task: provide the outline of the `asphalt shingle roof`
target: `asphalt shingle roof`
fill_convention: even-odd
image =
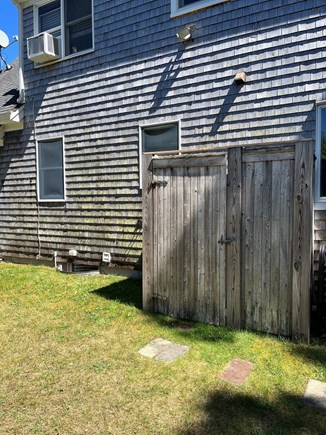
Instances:
[[[0,114],[16,109],[20,106],[17,102],[19,95],[19,62],[17,58],[15,61],[11,62],[12,69],[4,71],[0,73]]]

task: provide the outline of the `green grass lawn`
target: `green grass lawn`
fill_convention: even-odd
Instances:
[[[79,434],[97,435],[118,434],[178,434],[182,435],[203,434],[295,434],[326,434],[326,411],[309,408],[303,403],[302,396],[309,378],[326,381],[326,347],[316,344],[309,347],[292,343],[286,340],[249,332],[236,332],[229,329],[194,323],[192,331],[175,328],[179,321],[161,316],[149,315],[141,311],[141,290],[139,282],[115,277],[64,275],[50,268],[12,265],[0,263],[0,435],[58,434],[62,435]],[[168,364],[145,358],[138,354],[138,349],[159,336],[191,347],[190,352],[175,362]],[[230,385],[219,379],[220,373],[234,357],[251,361],[256,366],[242,387]]]

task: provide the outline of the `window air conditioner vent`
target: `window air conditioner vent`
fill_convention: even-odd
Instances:
[[[43,63],[52,61],[57,59],[60,57],[59,52],[59,39],[48,33],[44,32],[32,37],[27,39],[27,46],[28,58],[34,62]]]

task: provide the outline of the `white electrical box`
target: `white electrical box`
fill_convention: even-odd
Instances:
[[[111,261],[111,254],[107,252],[103,252],[102,255],[102,261],[105,263],[110,263]]]
[[[77,250],[74,249],[70,249],[69,252],[69,257],[77,257],[78,253],[77,254]]]

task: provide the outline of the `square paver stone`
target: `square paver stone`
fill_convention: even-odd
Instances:
[[[246,380],[254,366],[248,361],[237,359],[233,359],[228,365],[225,370],[221,373],[220,378],[226,381],[236,385],[242,385]]]
[[[173,361],[185,354],[189,351],[189,346],[182,345],[171,342],[171,341],[160,338],[157,338],[152,341],[146,346],[139,350],[139,353],[143,356],[168,363]]]
[[[305,401],[307,405],[318,408],[326,409],[326,383],[310,379],[307,386],[304,396]]]

